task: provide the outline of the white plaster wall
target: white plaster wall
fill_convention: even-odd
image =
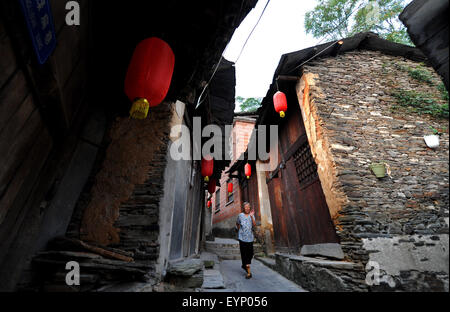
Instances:
[[[375,261],[380,265],[380,269],[392,276],[396,276],[400,275],[400,271],[404,271],[415,270],[425,272],[438,272],[449,273],[449,234],[442,234],[440,235],[414,235],[396,236],[392,238],[387,238],[383,237],[377,238],[369,238],[362,239],[364,248],[369,251],[378,251],[370,253],[370,257],[369,261]],[[435,240],[437,236],[440,240]],[[423,246],[416,246],[418,244]]]

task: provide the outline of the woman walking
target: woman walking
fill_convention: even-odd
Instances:
[[[236,226],[238,230],[238,237],[240,248],[241,257],[242,263],[242,267],[247,273],[246,279],[252,278],[252,275],[250,269],[251,260],[253,256],[253,244],[254,238],[252,229],[256,226],[256,222],[254,216],[254,212],[251,208],[250,203],[244,201],[244,212],[239,214],[236,222]]]

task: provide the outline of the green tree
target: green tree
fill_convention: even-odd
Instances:
[[[254,112],[261,106],[262,98],[244,98],[240,96],[239,96],[237,97],[236,98],[236,103],[239,104],[240,110],[243,112]]]
[[[311,34],[317,38],[327,35],[333,40],[339,39],[353,35],[359,32],[371,31],[376,33],[388,40],[404,44],[413,45],[404,26],[398,18],[405,6],[405,0],[319,0],[319,4],[311,11],[307,12],[305,16],[305,26],[306,32]]]

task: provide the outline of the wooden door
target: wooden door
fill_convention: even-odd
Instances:
[[[285,217],[285,214],[283,210],[283,201],[281,187],[281,179],[277,176],[271,177],[268,173],[268,182],[267,182],[273,223],[274,245],[277,251],[283,252],[287,252],[289,248],[289,244],[288,235]]]
[[[275,246],[279,249],[287,248],[291,251],[298,252],[302,246],[306,244],[333,243],[338,241],[321,186],[317,171],[317,167],[311,152],[294,88],[285,94],[287,95],[289,107],[286,118],[279,126],[279,159],[280,163],[277,170],[269,175],[268,184],[273,219]]]

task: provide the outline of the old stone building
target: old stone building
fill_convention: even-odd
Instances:
[[[283,55],[274,76],[274,81],[262,103],[257,124],[279,124],[279,164],[276,170],[266,173],[272,211],[277,267],[280,272],[309,290],[354,291],[398,290],[409,291],[448,291],[448,218],[449,188],[448,94],[441,79],[429,65],[420,50],[386,41],[371,33],[361,33],[352,37]],[[278,89],[286,93],[288,104],[286,118],[282,119],[274,112],[272,96]],[[429,148],[423,137],[437,131],[441,134],[438,148]],[[382,162],[387,172],[385,177],[375,177],[370,166]],[[309,59],[320,52],[320,56]]]

